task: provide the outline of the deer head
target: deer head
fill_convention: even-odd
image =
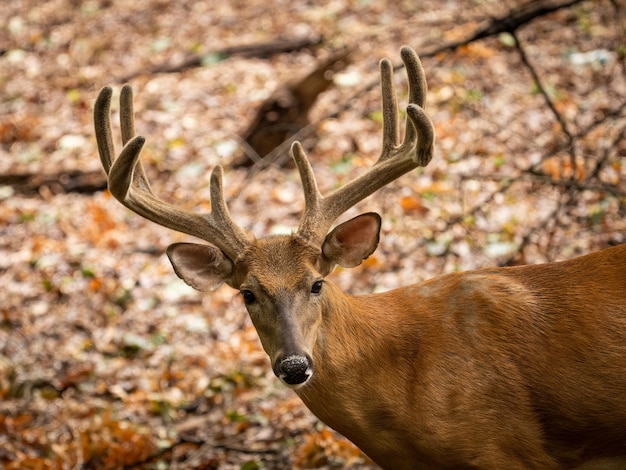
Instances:
[[[411,48],[403,47],[401,53],[409,81],[409,99],[405,137],[399,142],[398,109],[393,84],[393,69],[389,60],[380,62],[383,118],[382,152],[379,158],[369,170],[344,186],[325,196],[320,194],[312,168],[300,144],[293,143],[292,154],[301,178],[305,197],[305,208],[297,230],[293,234],[255,238],[238,227],[229,214],[223,195],[222,168],[218,166],[212,171],[210,193],[211,211],[207,215],[187,212],[159,199],[153,194],[139,158],[145,139],[135,135],[131,87],[124,85],[120,97],[120,118],[123,149],[115,159],[109,116],[112,91],[108,86],[102,89],[95,104],[94,119],[99,154],[106,173],[111,194],[129,209],[156,223],[199,238],[212,244],[176,243],[167,248],[167,254],[178,276],[197,290],[208,291],[224,283],[239,290],[265,350],[270,357],[274,373],[291,387],[302,386],[312,377],[314,366],[312,359],[325,300],[325,278],[336,265],[355,267],[373,253],[378,245],[381,217],[373,213],[363,214],[339,225],[329,232],[334,221],[349,208],[387,184],[413,169],[428,164],[433,154],[434,128],[424,109],[427,88],[424,73],[418,57]]]

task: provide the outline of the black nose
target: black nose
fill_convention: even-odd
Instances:
[[[306,355],[291,355],[281,358],[277,362],[276,375],[288,385],[300,385],[305,383],[312,375],[312,360]]]

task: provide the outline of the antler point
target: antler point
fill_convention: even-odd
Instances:
[[[403,45],[401,48],[401,55],[409,54],[413,55],[414,53],[414,49],[407,45]]]
[[[215,166],[211,172],[210,180],[212,186],[216,185],[216,186],[221,188],[224,171],[222,166],[218,164],[218,165]]]

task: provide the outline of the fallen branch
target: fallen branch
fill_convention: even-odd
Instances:
[[[420,57],[431,57],[443,52],[454,51],[460,47],[467,45],[473,42],[504,33],[513,33],[523,26],[538,18],[554,12],[561,9],[570,7],[586,0],[572,0],[560,1],[548,0],[531,2],[511,11],[507,15],[499,17],[492,18],[487,25],[476,30],[472,35],[465,39],[455,42],[449,43],[427,52],[420,52]]]
[[[46,174],[16,173],[0,175],[0,186],[8,186],[12,187],[14,192],[23,195],[30,195],[41,194],[42,190],[53,194],[66,193],[72,192],[89,194],[106,189],[107,185],[104,175],[101,171],[84,172],[79,170],[71,170],[71,171],[55,174]]]
[[[135,71],[116,80],[120,83],[125,83],[140,75],[150,75],[162,73],[177,73],[195,67],[199,67],[213,60],[223,60],[232,56],[264,58],[279,53],[293,52],[308,47],[319,45],[323,40],[323,36],[312,36],[314,37],[292,38],[285,38],[267,42],[254,44],[228,47],[203,54],[192,54],[181,61],[177,63],[166,63],[158,65],[150,69]]]

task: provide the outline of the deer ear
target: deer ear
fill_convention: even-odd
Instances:
[[[220,250],[212,246],[190,243],[178,243],[170,245],[167,249],[167,255],[170,260],[177,275],[189,285],[194,288],[201,291],[209,291],[215,289],[220,286],[223,282],[228,281],[233,273],[233,262]]]
[[[322,252],[324,257],[332,264],[338,264],[344,267],[353,267],[358,265],[375,251],[379,241],[379,236],[381,225],[381,217],[375,213],[367,213],[358,216],[335,227],[326,237],[322,246]]]

